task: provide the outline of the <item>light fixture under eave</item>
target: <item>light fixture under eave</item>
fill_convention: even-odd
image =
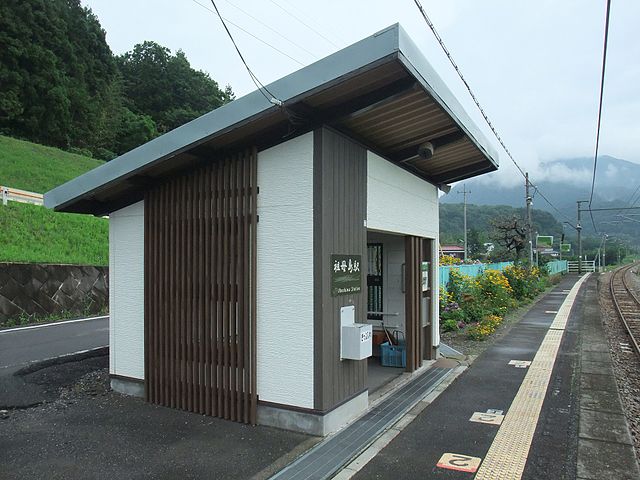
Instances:
[[[435,148],[433,144],[430,142],[425,142],[421,144],[420,144],[418,148],[418,155],[421,159],[425,160],[430,158],[433,156]]]
[[[439,189],[445,194],[448,194],[451,190],[451,185],[445,184],[438,184],[437,187]]]

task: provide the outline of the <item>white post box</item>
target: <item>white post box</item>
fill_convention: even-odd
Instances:
[[[372,354],[372,325],[366,324],[354,323],[355,317],[355,306],[348,306],[346,307],[341,307],[341,359],[360,360],[370,357]]]

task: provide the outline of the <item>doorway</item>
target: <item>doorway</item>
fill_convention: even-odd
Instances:
[[[374,338],[373,355],[368,361],[368,387],[371,394],[403,373],[413,371],[422,366],[422,361],[432,359],[433,278],[433,240],[410,236],[370,231],[367,236],[367,322],[373,326]]]
[[[404,272],[405,255],[404,236],[378,232],[367,232],[367,322],[373,326],[374,337],[373,354],[368,361],[368,392],[373,393],[403,373],[406,365],[406,346]]]

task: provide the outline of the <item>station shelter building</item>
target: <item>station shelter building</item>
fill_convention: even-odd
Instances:
[[[383,325],[405,344],[404,368],[385,367],[391,372],[414,371],[436,356],[439,344],[438,303],[438,192],[448,184],[498,169],[495,152],[405,31],[396,24],[266,86],[270,93],[255,91],[157,138],[45,194],[45,205],[57,211],[109,216],[110,337],[110,374],[114,390],[142,396],[152,403],[241,422],[265,424],[325,436],[367,409],[372,379],[384,378],[372,339],[380,339]]]

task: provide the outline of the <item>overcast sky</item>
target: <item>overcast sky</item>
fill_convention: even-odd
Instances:
[[[530,172],[535,182],[550,174],[540,167],[541,162],[562,158],[592,156],[594,149],[606,0],[538,0],[534,2],[507,0],[422,0],[424,7],[496,128],[518,162]],[[216,0],[222,15],[238,26],[228,25],[252,69],[265,85],[398,21],[410,35],[500,153],[501,171],[491,176],[502,183],[520,182],[510,161],[498,145],[419,13],[413,0]],[[144,40],[153,40],[175,51],[182,48],[194,68],[205,70],[222,86],[230,84],[238,98],[255,89],[216,16],[204,7],[211,8],[210,0],[134,0],[128,1],[82,0],[98,17],[107,34],[107,40],[115,54],[123,53]],[[612,0],[600,153],[640,163],[640,3],[636,0]],[[238,28],[251,32],[258,40]]]

